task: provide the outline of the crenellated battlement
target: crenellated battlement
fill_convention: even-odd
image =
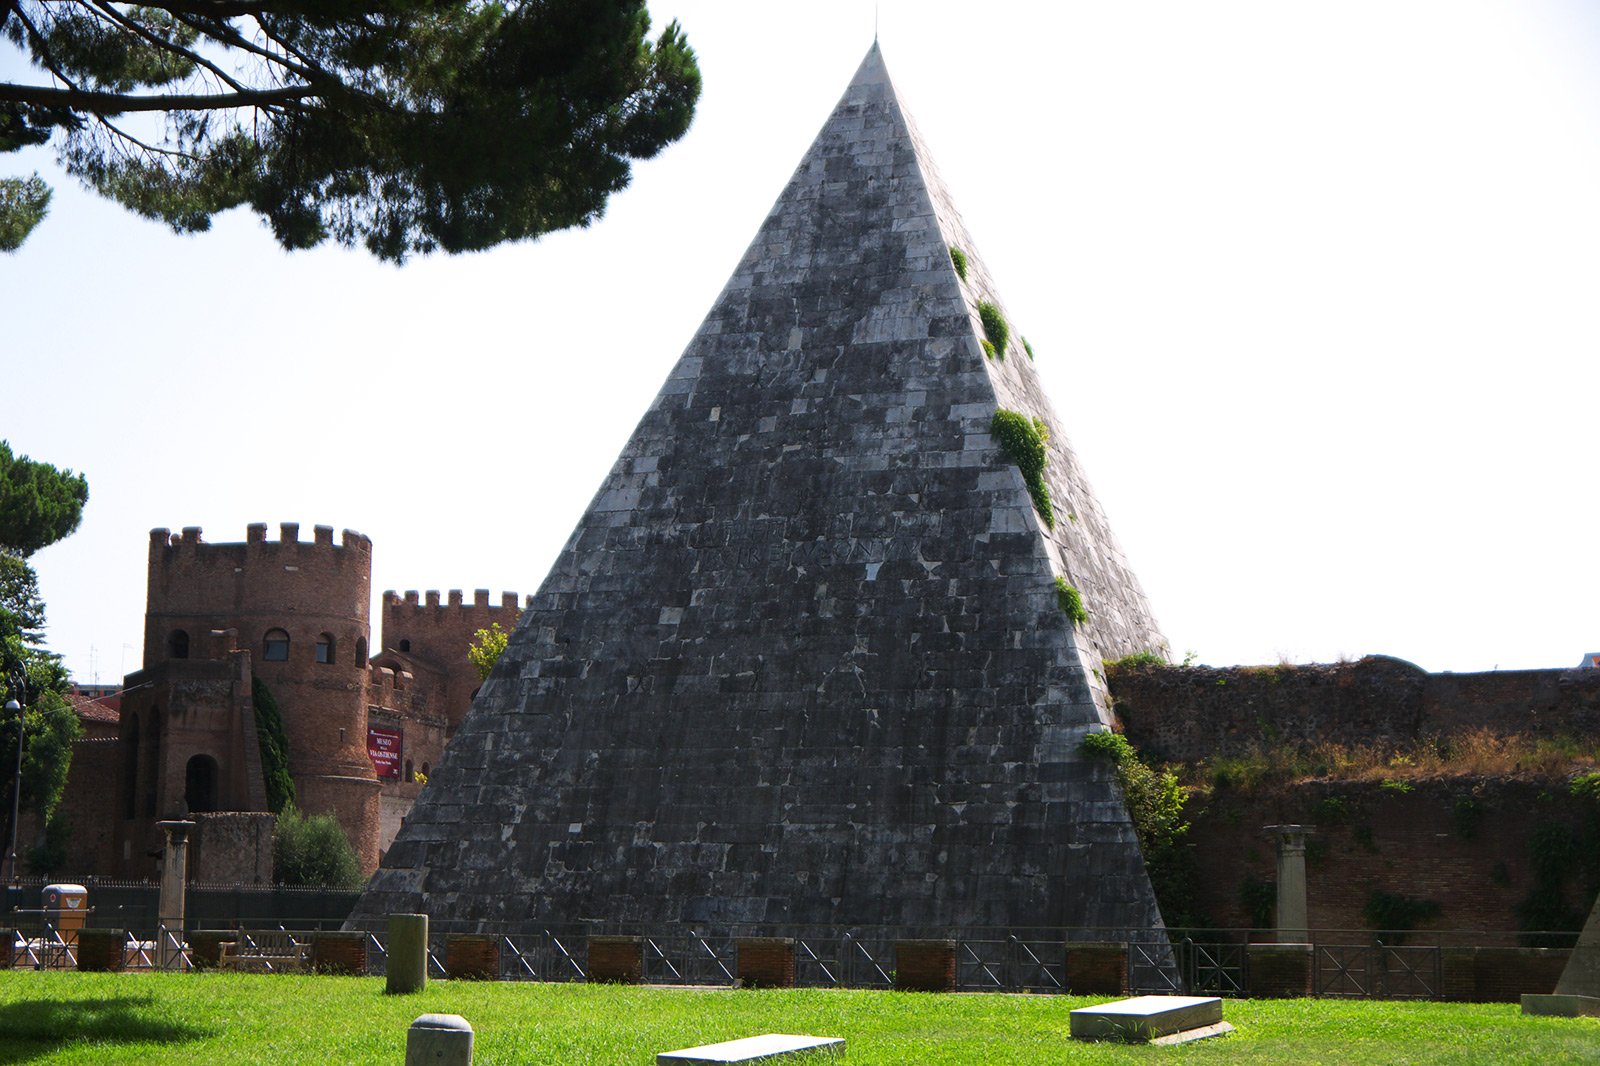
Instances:
[[[277,557],[286,551],[304,554],[326,551],[339,553],[352,552],[371,558],[371,538],[352,530],[343,530],[339,543],[335,544],[333,526],[315,525],[311,541],[300,540],[300,523],[286,522],[279,524],[279,540],[267,540],[268,527],[267,523],[253,523],[246,526],[246,541],[210,543],[203,540],[201,527],[183,527],[177,535],[165,527],[150,530],[150,553],[152,563],[171,563],[221,555],[236,556],[242,548],[246,556],[257,555]]]
[[[489,589],[475,589],[472,602],[466,603],[463,590],[453,589],[447,592],[447,602],[442,602],[442,593],[437,590],[429,590],[423,593],[411,589],[402,595],[394,590],[386,590],[383,597],[383,611],[385,616],[408,621],[420,620],[431,613],[441,623],[456,624],[461,612],[486,612],[489,618],[511,621],[523,608],[532,604],[533,596],[529,594],[520,605],[517,592],[502,592],[499,604],[491,604]]]

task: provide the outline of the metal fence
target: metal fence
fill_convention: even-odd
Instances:
[[[894,988],[898,947],[913,931],[888,928],[816,928],[775,930],[750,927],[623,929],[593,925],[537,928],[431,923],[428,962],[430,976],[446,977],[451,935],[462,933],[494,937],[500,980],[572,982],[590,979],[589,936],[599,933],[636,937],[641,981],[648,984],[727,987],[738,983],[740,939],[778,934],[793,940],[795,984],[803,987]],[[1114,942],[1126,951],[1126,988],[1136,993],[1242,996],[1252,991],[1250,930],[1211,930],[1132,936],[1125,930],[977,930],[950,934],[957,991],[1060,994],[1070,991],[1068,957],[1076,944]],[[1338,998],[1439,999],[1445,996],[1445,952],[1472,941],[1464,931],[1445,931],[1421,944],[1417,933],[1389,934],[1397,944],[1367,930],[1313,931],[1305,946],[1310,962],[1310,994]],[[188,921],[184,931],[125,921],[128,911],[93,908],[87,927],[125,929],[124,969],[193,969],[195,935],[226,930],[245,944],[263,932],[287,936],[305,948],[317,931],[351,926],[340,913],[283,917],[282,907],[262,915],[233,914],[229,919],[202,918]],[[13,930],[0,947],[15,968],[53,969],[77,966],[75,930],[57,927],[51,911],[20,909],[0,915],[0,924]],[[387,932],[381,920],[363,929],[366,973],[383,976],[387,967]]]

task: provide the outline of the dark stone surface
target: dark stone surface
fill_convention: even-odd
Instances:
[[[977,925],[1148,930],[1161,922],[1112,771],[1078,756],[1079,740],[1107,720],[1099,661],[1163,643],[1018,344],[1004,363],[983,358],[975,303],[993,298],[984,270],[903,115],[875,46],[583,517],[356,910],[356,919],[423,909],[440,921],[668,923],[898,926],[919,937]],[[1052,534],[987,431],[997,405],[1043,417],[1053,428],[1048,471],[1059,514]],[[1055,602],[1057,574],[1082,589],[1091,619],[1076,631]],[[962,284],[946,249],[960,243],[973,266]]]

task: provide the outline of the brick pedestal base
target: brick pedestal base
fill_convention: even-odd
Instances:
[[[314,972],[333,975],[364,976],[367,972],[367,936],[364,932],[319,931],[312,934],[310,963]]]
[[[1247,992],[1251,998],[1266,998],[1305,997],[1312,995],[1314,984],[1314,957],[1312,944],[1248,944],[1247,949]]]
[[[1128,945],[1121,942],[1071,942],[1066,945],[1065,964],[1066,987],[1070,993],[1081,995],[1107,995],[1126,996],[1128,992]]]
[[[796,983],[795,941],[791,938],[742,938],[737,941],[736,960],[736,976],[745,987],[794,988]]]
[[[127,934],[123,929],[80,929],[77,934],[77,968],[84,972],[117,972],[125,969]]]
[[[493,935],[467,934],[452,934],[447,937],[445,969],[448,977],[454,979],[485,980],[498,980],[500,975],[500,938]]]
[[[907,991],[950,992],[956,991],[956,945],[954,941],[917,940],[895,942],[894,988]]]
[[[14,968],[14,946],[16,937],[15,930],[7,928],[0,928],[0,970]]]
[[[588,963],[587,980],[591,982],[636,984],[641,982],[643,974],[643,938],[632,936],[590,936],[587,941]]]

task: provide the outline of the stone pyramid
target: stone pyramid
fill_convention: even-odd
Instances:
[[[876,43],[588,508],[365,893],[355,918],[412,910],[463,923],[721,923],[764,928],[891,926],[915,936],[986,927],[1160,931],[1161,920],[1113,773],[1079,754],[1080,738],[1107,722],[1100,660],[1165,645],[1017,338],[988,358],[978,304],[1000,300],[894,91]],[[1047,426],[1048,521],[990,429],[1000,407]],[[1072,621],[1059,583],[1078,590],[1088,618]],[[950,248],[965,252],[964,281]]]

